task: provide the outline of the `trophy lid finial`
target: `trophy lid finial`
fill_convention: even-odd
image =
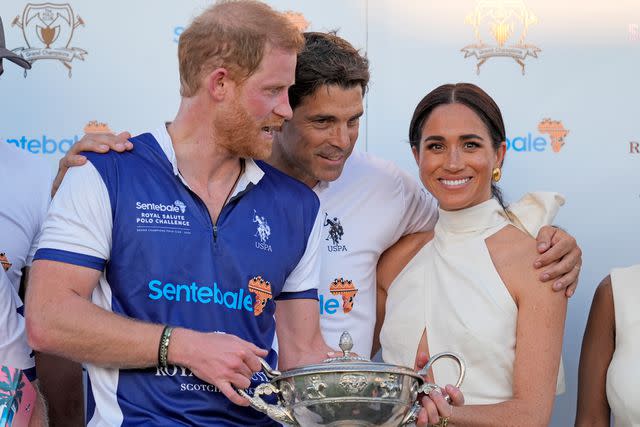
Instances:
[[[339,344],[340,349],[344,352],[344,357],[349,357],[351,351],[353,347],[353,340],[350,334],[346,331],[344,331],[341,335],[340,339]]]

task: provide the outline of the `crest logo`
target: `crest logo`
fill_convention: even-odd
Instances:
[[[332,295],[342,296],[342,309],[345,314],[349,313],[353,309],[354,301],[355,297],[358,291],[354,283],[350,280],[341,279],[335,279],[330,285],[329,290]]]
[[[341,245],[340,243],[344,235],[344,230],[342,225],[340,221],[337,217],[329,218],[327,213],[325,211],[325,217],[323,225],[325,227],[329,227],[328,234],[325,240],[327,241],[331,241],[332,245],[328,246],[328,250],[331,252],[338,252],[347,251],[346,245]]]
[[[640,154],[640,142],[634,141],[630,141],[629,144],[629,153],[632,154]]]
[[[76,17],[73,10],[69,4],[42,3],[36,4],[28,3],[23,12],[21,21],[18,15],[12,22],[12,26],[17,26],[22,29],[23,34],[27,47],[18,48],[13,51],[30,62],[45,59],[59,60],[68,70],[70,78],[72,69],[71,63],[74,57],[84,61],[84,55],[88,53],[83,49],[69,46],[76,28],[80,25],[84,26],[84,22],[80,16]]]
[[[525,40],[529,27],[538,22],[537,18],[525,4],[523,0],[478,0],[474,11],[466,17],[466,23],[473,27],[476,40],[476,44],[469,45],[461,49],[466,58],[473,56],[477,58],[477,74],[481,73],[479,68],[489,59],[493,57],[509,57],[513,59],[521,66],[522,74],[525,75],[525,59],[530,56],[536,58],[541,49],[533,45],[527,44]],[[487,43],[483,38],[487,36],[493,38],[496,44]]]
[[[264,216],[260,216],[254,208],[253,223],[257,223],[257,230],[254,236],[259,238],[260,242],[255,242],[256,249],[257,248],[265,251],[272,252],[272,247],[267,242],[271,234],[271,230],[269,225],[267,221]]]
[[[5,253],[3,252],[4,253],[0,253],[0,266],[5,270],[3,271],[7,271],[11,268],[12,264],[13,263],[10,263]]]
[[[98,122],[97,120],[91,120],[85,125],[83,130],[85,134],[106,133],[113,133],[109,127],[107,123]]]
[[[264,280],[260,275],[251,279],[248,284],[248,288],[250,292],[255,294],[256,298],[254,304],[253,313],[254,311],[254,316],[258,316],[262,313],[268,302],[273,297],[271,285],[269,281]]]

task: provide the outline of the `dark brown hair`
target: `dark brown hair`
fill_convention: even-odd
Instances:
[[[458,103],[466,106],[476,113],[485,125],[492,140],[492,145],[496,152],[506,139],[506,133],[503,118],[499,107],[489,95],[478,86],[468,83],[459,83],[455,84],[446,84],[438,87],[426,95],[417,105],[410,123],[409,132],[409,141],[412,147],[419,149],[422,136],[422,128],[435,108],[442,105]],[[504,208],[504,203],[500,189],[492,182],[492,194]]]
[[[356,86],[360,86],[364,95],[367,89],[370,76],[368,68],[368,60],[363,56],[349,43],[334,33],[304,32],[305,43],[304,47],[297,57],[295,84],[289,88],[289,98],[291,106],[294,110],[301,103],[304,97],[311,95],[320,87],[327,85],[335,85],[347,89]]]

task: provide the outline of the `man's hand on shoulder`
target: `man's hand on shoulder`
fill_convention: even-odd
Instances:
[[[538,251],[541,254],[534,263],[534,268],[541,270],[540,275],[540,280],[544,282],[553,281],[553,289],[557,291],[564,291],[567,297],[571,297],[575,292],[578,283],[579,273],[582,263],[582,252],[577,243],[575,238],[562,229],[550,226],[544,226],[540,231],[536,239]]]
[[[127,151],[133,149],[133,143],[127,140],[132,137],[129,132],[122,132],[118,134],[104,133],[96,133],[86,134],[76,143],[72,146],[60,161],[58,171],[52,185],[51,194],[52,199],[59,187],[67,171],[71,167],[80,166],[85,164],[87,160],[85,156],[78,153],[85,151],[100,153],[105,153],[111,150],[119,152]]]
[[[268,351],[260,348],[249,342],[230,334],[218,333],[203,333],[181,328],[177,328],[172,334],[168,357],[170,363],[189,368],[200,379],[214,385],[228,398],[237,405],[248,406],[248,401],[239,395],[234,388],[246,389],[250,386],[253,373],[261,371],[262,366],[259,359],[267,356]]]

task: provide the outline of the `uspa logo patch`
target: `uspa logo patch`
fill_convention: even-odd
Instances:
[[[537,58],[541,49],[535,45],[529,44],[525,40],[530,26],[538,22],[537,18],[529,8],[525,5],[523,0],[478,0],[474,11],[467,16],[466,23],[473,27],[476,42],[461,49],[465,58],[472,57],[477,58],[476,73],[480,74],[480,68],[487,60],[497,57],[506,57],[511,58],[521,66],[522,75],[525,75],[525,58],[530,57]],[[490,37],[494,41],[487,41]]]
[[[16,16],[11,25],[20,28],[27,46],[14,49],[14,52],[32,63],[39,60],[58,60],[67,68],[69,78],[72,74],[72,67],[71,62],[76,58],[83,61],[87,51],[77,47],[70,46],[77,27],[86,25],[80,16],[76,16],[70,4],[41,3],[37,4],[28,3],[23,10],[22,17]]]

